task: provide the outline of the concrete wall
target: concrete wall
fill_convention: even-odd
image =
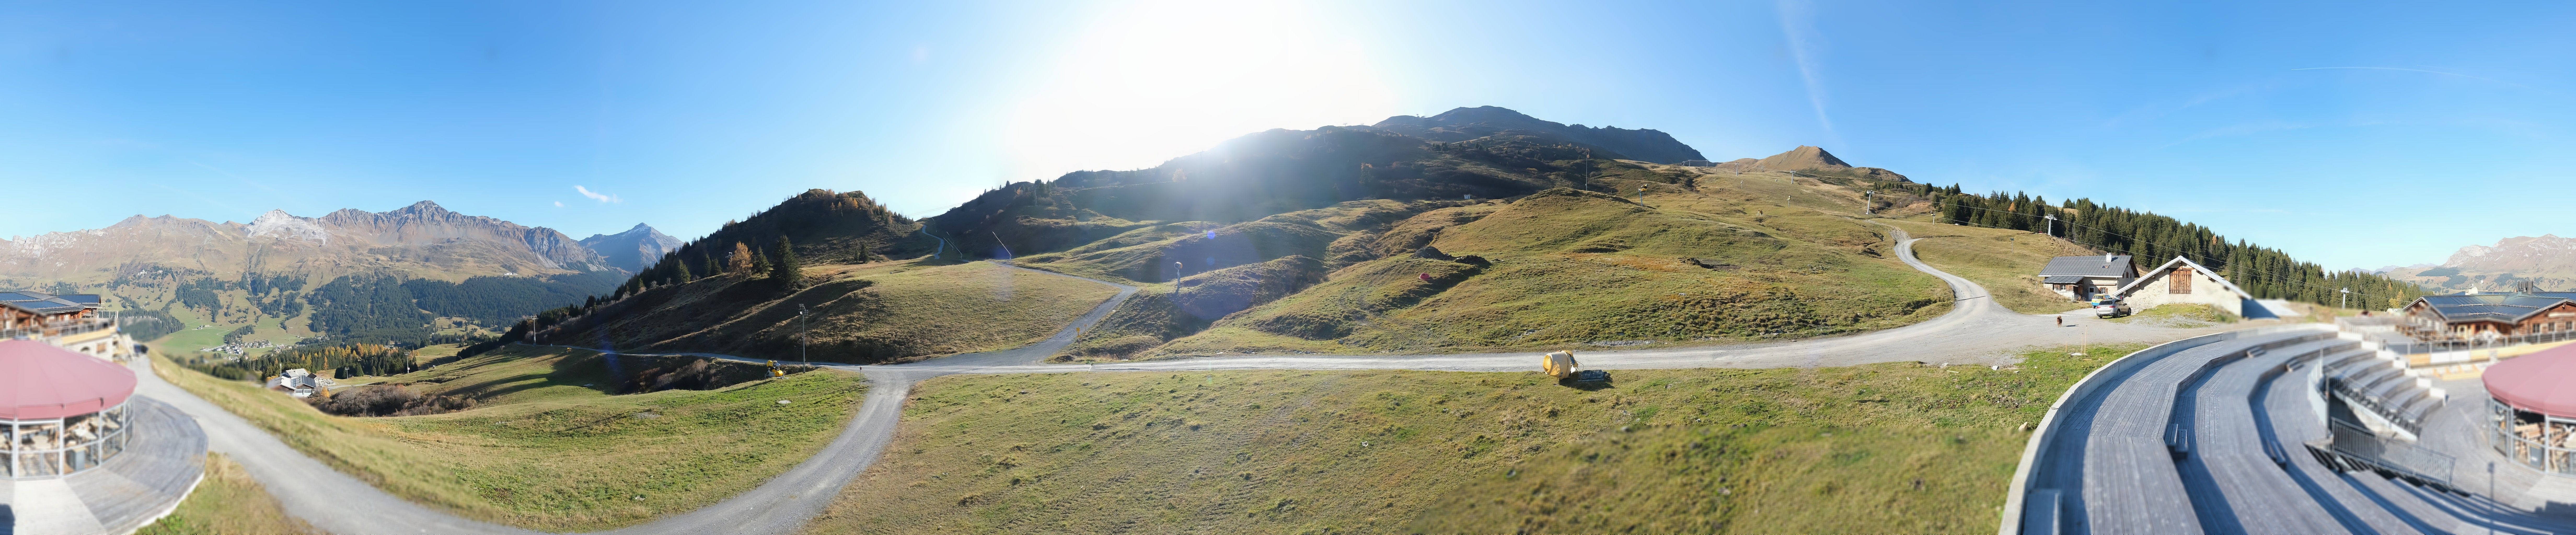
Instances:
[[[2191,294],[2170,294],[2172,270],[2151,274],[2124,299],[2136,312],[2166,304],[2193,303],[2209,305],[2244,318],[2245,297],[2229,290],[2209,274],[2196,270],[2191,274]]]

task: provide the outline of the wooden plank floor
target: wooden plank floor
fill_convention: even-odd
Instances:
[[[2196,402],[2193,434],[2199,438],[2191,461],[2201,464],[2208,489],[2195,488],[2195,492],[2209,492],[2236,514],[2236,524],[2245,534],[2278,535],[2349,533],[2342,522],[2315,500],[2265,452],[2264,443],[2249,402],[2265,373],[2295,357],[2356,344],[2345,340],[2326,340],[2279,348],[2217,369],[2195,391]],[[2290,443],[2289,450],[2306,456],[2302,446]]]
[[[2145,365],[2106,394],[2096,414],[2084,458],[2083,475],[2087,524],[2091,533],[2185,534],[2203,532],[2164,438],[2177,386],[2210,360],[2231,353],[2241,342],[2222,342],[2186,350]]]
[[[110,533],[126,533],[168,512],[193,489],[201,478],[207,451],[207,437],[193,420],[171,406],[143,396],[133,396],[127,405],[129,424],[127,449],[101,466],[66,477],[65,482]]]

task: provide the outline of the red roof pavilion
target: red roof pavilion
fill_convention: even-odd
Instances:
[[[137,378],[132,370],[108,361],[32,340],[0,340],[0,420],[47,420],[100,412],[124,402],[136,390]]]

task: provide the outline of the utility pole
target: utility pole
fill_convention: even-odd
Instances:
[[[2351,293],[2350,288],[2346,287],[2339,290],[2339,308],[2348,308],[2349,294]]]
[[[2057,216],[2053,214],[2048,214],[2044,218],[2047,222],[2048,236],[2054,236],[2054,223],[2058,220]]]
[[[1869,191],[1865,191],[1865,195],[1864,215],[1874,215],[1874,190]]]
[[[800,321],[800,363],[810,365],[810,359],[808,355],[808,348],[810,344],[810,335],[807,305],[799,304],[798,316]]]
[[[1174,285],[1173,297],[1176,303],[1180,292],[1180,288],[1178,281],[1185,267],[1183,263],[1175,260]]]

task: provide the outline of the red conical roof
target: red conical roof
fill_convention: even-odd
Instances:
[[[2483,374],[2483,382],[2490,396],[2510,406],[2556,416],[2576,416],[2576,343],[2544,350],[2502,361],[2487,368]]]
[[[28,340],[0,340],[0,420],[45,420],[99,412],[124,402],[135,390],[138,381],[133,371],[104,359],[85,355],[40,342]]]

